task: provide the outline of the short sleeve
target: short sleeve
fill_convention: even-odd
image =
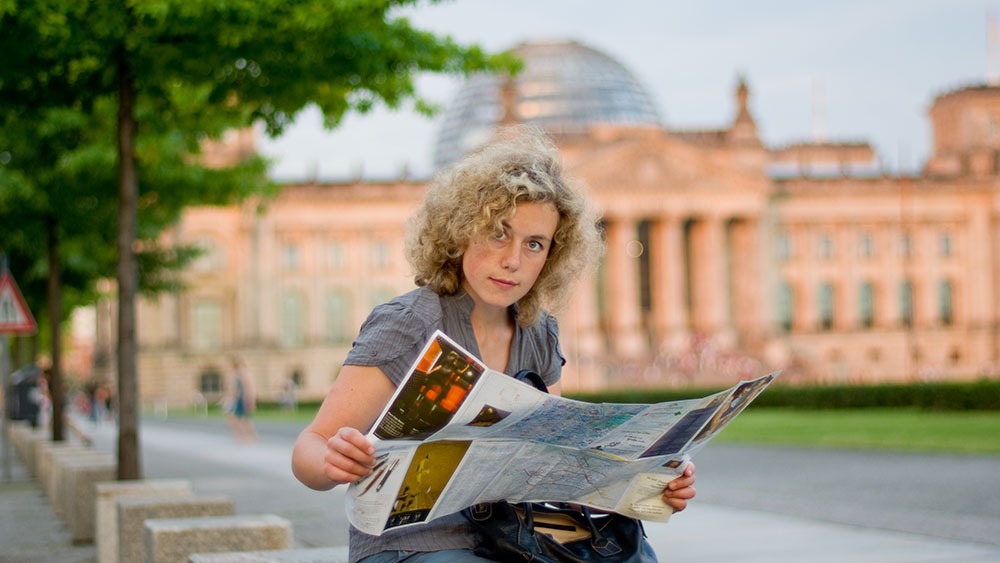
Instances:
[[[358,336],[344,361],[345,365],[373,366],[380,368],[395,385],[399,384],[415,361],[430,332],[427,320],[422,318],[403,302],[395,300],[376,307],[362,325]]]

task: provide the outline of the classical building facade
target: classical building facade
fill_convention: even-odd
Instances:
[[[866,382],[989,377],[998,376],[1000,309],[1000,190],[1000,87],[975,86],[940,95],[932,103],[933,152],[920,176],[886,175],[867,143],[806,143],[770,148],[761,143],[747,101],[750,92],[741,78],[735,91],[733,123],[721,130],[679,131],[665,129],[643,89],[624,67],[603,54],[575,43],[521,45],[526,70],[513,81],[476,77],[447,114],[436,157],[443,166],[483,138],[497,122],[538,122],[554,133],[570,175],[582,181],[602,209],[608,250],[600,266],[579,283],[570,306],[559,314],[566,365],[565,390],[620,386],[719,385],[781,367],[786,382]],[[190,289],[141,303],[139,317],[139,390],[144,404],[184,405],[217,397],[230,356],[243,356],[263,396],[276,398],[287,380],[295,380],[300,398],[320,398],[326,393],[370,308],[414,287],[402,252],[405,221],[423,195],[423,182],[287,184],[276,198],[235,207],[189,209],[167,241],[199,244],[207,251],[185,275]],[[98,349],[110,347],[106,331],[98,319]]]

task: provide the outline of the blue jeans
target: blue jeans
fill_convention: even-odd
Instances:
[[[404,561],[408,563],[474,563],[492,561],[476,556],[471,550],[453,549],[431,552],[399,551],[387,551],[372,555],[360,560],[358,563],[395,563]]]

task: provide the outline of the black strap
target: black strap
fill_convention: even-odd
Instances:
[[[531,370],[526,369],[518,372],[514,377],[516,379],[523,382],[531,384],[540,390],[547,393],[547,386],[538,373]]]

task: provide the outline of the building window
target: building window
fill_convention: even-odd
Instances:
[[[859,257],[863,259],[872,259],[875,255],[874,241],[872,235],[868,233],[864,233],[859,237],[858,252]]]
[[[216,395],[222,393],[222,377],[218,370],[210,368],[202,372],[199,376],[198,391],[203,395]]]
[[[828,283],[824,283],[820,285],[818,297],[820,327],[824,330],[829,330],[833,328],[834,320],[834,289],[832,285]]]
[[[326,327],[326,333],[327,341],[333,343],[344,343],[350,340],[350,335],[351,318],[350,309],[350,299],[348,293],[343,290],[331,290],[326,297],[325,309]]]
[[[900,283],[899,290],[899,299],[900,321],[903,326],[910,327],[913,325],[913,291],[912,282],[905,280]]]
[[[782,262],[787,261],[792,258],[792,248],[790,236],[786,232],[782,232],[777,235],[775,242],[775,250],[777,259]]]
[[[779,286],[778,301],[778,319],[780,329],[786,333],[792,331],[794,320],[794,291],[791,285],[787,283],[783,283]]]
[[[834,246],[832,237],[826,233],[817,238],[817,257],[824,260],[828,260],[832,258],[834,254]]]
[[[394,294],[392,290],[383,287],[381,288],[374,288],[370,296],[370,307],[373,308],[387,302],[393,298]]]
[[[193,347],[198,350],[216,349],[221,347],[222,318],[221,305],[218,301],[210,299],[201,299],[193,302],[192,307],[192,325]]]
[[[295,368],[292,372],[290,378],[295,387],[299,388],[303,387],[304,383],[304,377],[301,368]]]
[[[951,257],[953,253],[954,249],[953,248],[951,235],[946,232],[940,235],[939,240],[939,253],[941,257],[946,258]]]
[[[327,270],[343,270],[345,266],[345,252],[344,245],[337,241],[332,241],[327,244],[325,258]]]
[[[373,265],[375,269],[380,270],[388,269],[390,265],[390,254],[389,245],[383,241],[376,241],[373,246]]]
[[[954,323],[953,310],[953,283],[949,280],[942,280],[938,286],[938,299],[939,317],[940,323],[944,326],[950,326]]]
[[[283,270],[288,271],[297,271],[301,268],[299,246],[292,244],[286,244],[282,246],[281,253],[281,265]]]
[[[900,235],[899,244],[899,253],[900,257],[905,258],[909,258],[913,256],[911,235],[907,232],[905,232]]]
[[[194,260],[191,265],[194,271],[205,273],[220,270],[224,268],[226,259],[225,250],[216,243],[212,237],[206,236],[202,236],[197,239],[193,246],[201,252]]]
[[[859,288],[859,315],[860,323],[863,328],[872,328],[874,324],[874,291],[871,282],[862,282]]]
[[[305,299],[299,291],[287,291],[281,297],[281,324],[280,343],[286,347],[298,347],[303,345],[305,341]]]

